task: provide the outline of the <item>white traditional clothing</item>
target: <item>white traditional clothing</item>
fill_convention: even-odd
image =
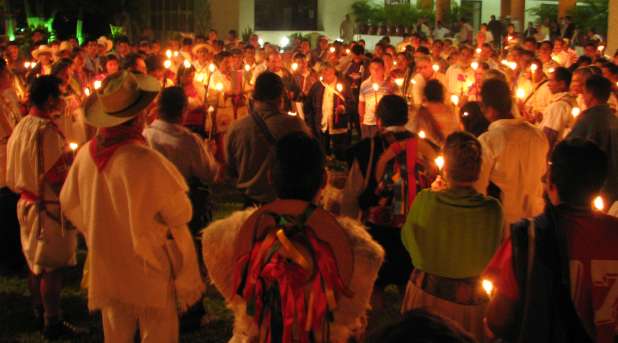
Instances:
[[[21,118],[16,92],[11,88],[10,88],[0,93],[0,189],[6,187],[7,150],[7,146],[10,135]]]
[[[90,151],[97,142],[93,139],[79,151],[60,195],[60,200],[66,215],[84,236],[89,250],[87,262],[88,305],[91,310],[102,309],[104,326],[115,331],[104,334],[107,343],[123,335],[122,331],[135,327],[138,322],[143,335],[154,332],[166,335],[150,337],[152,342],[174,342],[178,341],[177,316],[170,315],[177,307],[182,310],[194,303],[202,295],[203,285],[199,272],[192,238],[186,226],[192,215],[191,207],[187,194],[187,186],[181,174],[166,158],[146,145],[133,142],[118,147],[102,170],[96,163]],[[181,255],[182,266],[172,267],[173,260],[166,244],[170,233]],[[152,320],[153,317],[166,320]]]
[[[532,113],[530,114],[542,113],[549,104],[553,96],[546,80],[538,82],[530,89],[532,93],[526,92],[526,94],[529,94],[524,101],[524,104],[527,112]]]
[[[445,84],[448,94],[453,94],[462,95],[467,94],[470,87],[469,85],[473,83],[475,79],[475,74],[474,70],[468,67],[462,67],[457,64],[450,66],[446,72],[446,84]]]
[[[573,118],[571,111],[576,100],[566,92],[561,92],[553,95],[550,103],[543,113],[543,118],[539,126],[542,129],[547,128],[557,133],[557,139],[559,140],[563,138],[567,132],[567,129],[573,124]]]
[[[41,274],[46,268],[36,263],[36,253],[39,243],[39,221],[40,223],[40,234],[43,238],[64,234],[62,225],[57,193],[64,180],[69,163],[67,156],[69,150],[64,138],[58,129],[50,119],[30,114],[22,119],[17,125],[8,141],[8,151],[6,180],[7,186],[14,192],[22,195],[17,205],[17,214],[20,223],[21,241],[25,258],[31,271],[35,274]],[[76,240],[67,240],[68,250],[76,250]],[[75,253],[66,261],[66,265],[76,265]],[[44,212],[37,206],[36,201],[45,201]]]
[[[536,216],[542,212],[544,207],[542,178],[546,170],[546,158],[549,148],[547,139],[541,130],[528,123],[522,118],[497,120],[490,125],[488,131],[478,137],[483,149],[482,168],[475,188],[481,193],[486,194],[490,181],[501,189],[501,198],[506,224],[511,224],[523,218]],[[510,232],[507,230],[504,237],[508,237]]]
[[[364,226],[358,222],[349,218],[342,217],[337,219],[349,238],[354,258],[354,266],[349,287],[354,296],[349,298],[343,297],[337,300],[337,306],[333,314],[334,320],[330,325],[330,334],[328,342],[339,343],[347,342],[350,337],[363,331],[363,320],[369,307],[373,286],[384,257],[384,251],[369,235]],[[249,209],[244,211],[236,212],[228,218],[214,222],[203,231],[202,244],[202,254],[208,270],[210,278],[215,286],[224,297],[227,305],[235,315],[233,335],[229,342],[240,343],[245,343],[257,341],[258,332],[253,318],[246,313],[246,301],[235,293],[233,276],[237,262],[234,257],[236,253],[229,248],[236,246],[236,241],[242,226],[256,209]]]

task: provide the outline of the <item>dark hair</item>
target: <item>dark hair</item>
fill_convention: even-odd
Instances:
[[[428,101],[433,102],[444,102],[444,87],[439,80],[432,79],[427,82],[423,92]]]
[[[472,134],[460,131],[450,134],[446,139],[443,149],[446,163],[445,167],[449,177],[458,182],[474,182],[478,180],[481,166],[482,154],[482,149],[478,140]]]
[[[182,43],[182,45],[191,45],[193,44],[193,40],[190,38],[183,38]]]
[[[593,197],[599,193],[608,175],[608,164],[607,155],[596,145],[590,141],[585,141],[581,139],[571,139],[560,142],[554,149],[550,158],[550,171],[549,169],[550,182],[557,187],[560,200],[568,204],[589,206]]]
[[[416,51],[417,52],[421,53],[425,55],[429,55],[430,54],[430,50],[426,47],[425,46],[421,46],[417,48]]]
[[[159,70],[164,68],[164,65],[162,56],[158,55],[149,55],[146,59],[145,61],[148,73],[149,72],[150,73],[154,71]]]
[[[272,72],[267,71],[260,74],[256,79],[255,88],[253,92],[253,99],[257,101],[274,101],[279,99],[283,94],[284,88],[283,83],[280,77],[276,74]]]
[[[3,72],[5,70],[7,63],[5,59],[4,58],[0,58],[0,72]]]
[[[559,67],[555,68],[553,73],[556,80],[557,81],[566,83],[567,90],[571,82],[572,74],[567,68],[563,67]]]
[[[476,137],[487,131],[490,123],[487,119],[483,114],[479,102],[471,101],[464,104],[460,110],[460,117],[465,131],[470,133]]]
[[[499,115],[510,114],[512,109],[512,101],[511,92],[508,84],[503,80],[492,78],[484,81],[481,87],[481,96],[482,102],[486,107],[490,107],[497,111]]]
[[[305,133],[299,132],[295,132],[287,135],[278,140],[276,147],[275,161],[272,170],[272,184],[278,197],[282,199],[296,199],[308,201],[312,201],[322,185],[324,176],[325,160],[322,150],[318,141]]]
[[[159,117],[167,122],[173,123],[177,123],[181,121],[183,112],[187,105],[187,98],[182,87],[175,86],[164,88],[161,92],[158,103],[158,107]]]
[[[471,343],[476,342],[474,338],[467,333],[460,325],[452,320],[430,312],[424,309],[414,309],[404,314],[401,320],[382,329],[376,334],[369,338],[367,342],[374,343],[426,342],[457,343]]]
[[[38,108],[44,106],[49,97],[55,98],[59,98],[61,94],[60,91],[60,87],[61,81],[57,77],[49,75],[41,76],[36,78],[31,82],[29,90],[29,100],[32,105]]]
[[[129,70],[133,68],[137,65],[137,61],[140,59],[144,59],[144,55],[137,53],[131,53],[126,56],[122,65],[122,69]]]
[[[392,126],[397,126],[406,125],[408,118],[408,110],[407,103],[403,97],[396,95],[385,95],[379,101],[376,112],[377,116],[385,127]]]
[[[73,62],[71,59],[67,58],[62,58],[52,65],[51,71],[51,75],[56,76],[63,71],[67,69],[71,66]]]
[[[384,67],[384,62],[381,58],[377,57],[371,59],[370,64],[376,63],[377,64],[382,65],[380,66]]]
[[[594,74],[586,80],[584,88],[587,92],[591,93],[594,98],[601,102],[607,102],[610,96],[611,92],[612,85],[610,81],[603,76]]]
[[[364,47],[360,44],[356,44],[351,48],[351,52],[355,55],[364,55],[365,51]]]

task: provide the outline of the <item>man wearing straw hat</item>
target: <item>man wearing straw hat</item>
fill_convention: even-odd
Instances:
[[[89,250],[87,265],[88,302],[90,310],[101,310],[105,342],[131,342],[139,325],[142,342],[178,342],[178,312],[185,310],[201,297],[204,287],[199,273],[195,249],[186,224],[191,218],[192,210],[187,194],[187,186],[181,174],[165,157],[147,146],[141,133],[145,122],[145,109],[155,99],[160,89],[158,81],[152,77],[128,72],[122,72],[108,76],[100,90],[86,101],[85,121],[99,130],[97,135],[79,150],[60,197],[65,214],[84,236]]]

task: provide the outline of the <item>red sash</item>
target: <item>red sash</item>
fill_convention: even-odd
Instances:
[[[139,144],[146,144],[145,138],[143,137],[139,128],[132,126],[133,127],[123,126],[116,126],[118,127],[106,128],[102,128],[92,140],[89,147],[90,153],[100,173],[104,169],[107,163],[111,158],[116,150],[124,145],[136,143]]]

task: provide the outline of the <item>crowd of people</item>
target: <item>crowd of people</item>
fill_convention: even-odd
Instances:
[[[463,342],[511,341],[612,342],[618,337],[618,249],[618,84],[618,53],[608,57],[601,36],[586,35],[578,46],[573,45],[574,26],[568,17],[552,31],[544,23],[520,33],[493,18],[476,32],[462,19],[459,33],[452,35],[439,23],[432,34],[426,23],[394,46],[386,36],[372,48],[361,39],[332,40],[320,35],[314,43],[296,36],[284,47],[263,41],[255,34],[242,42],[233,30],[222,40],[215,31],[164,42],[145,38],[134,44],[127,37],[50,41],[37,30],[27,42],[5,42],[0,61],[0,179],[3,226],[1,271],[17,270],[26,259],[34,319],[47,339],[78,336],[86,332],[62,318],[60,298],[64,268],[76,265],[76,251],[83,240],[87,252],[82,281],[91,311],[100,311],[105,342],[132,342],[138,330],[143,342],[177,342],[186,317],[200,304],[208,281],[218,289],[235,316],[232,342],[339,342],[356,341],[401,342],[404,337]],[[385,287],[395,284],[402,295],[402,320],[367,338],[366,332],[369,309],[382,307]],[[212,185],[229,184],[242,194],[244,209],[213,223]]]

